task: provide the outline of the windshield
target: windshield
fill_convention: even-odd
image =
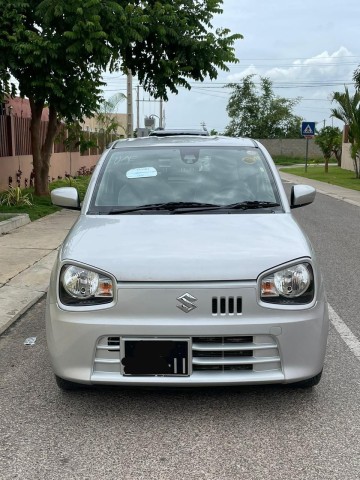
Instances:
[[[151,210],[151,205],[168,204],[193,207],[199,205],[220,207],[245,202],[280,203],[276,185],[266,160],[258,148],[244,147],[194,147],[190,146],[168,147],[158,147],[115,149],[110,152],[103,165],[93,194],[90,209],[102,213],[135,207],[147,206],[147,210]]]

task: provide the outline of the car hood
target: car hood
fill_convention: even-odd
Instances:
[[[131,215],[109,216],[89,216],[81,215],[64,242],[60,257],[61,261],[74,260],[111,273],[119,281],[211,281],[254,280],[264,271],[300,257],[309,257],[313,254],[309,243],[291,214],[245,214],[170,215]]]

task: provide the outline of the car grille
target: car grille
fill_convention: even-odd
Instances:
[[[255,336],[238,336],[216,337],[193,337],[192,348],[192,358],[193,372],[201,371],[204,372],[217,372],[240,371],[248,370],[255,371],[276,370],[280,370],[280,359],[277,345],[272,336],[259,335]]]
[[[204,336],[192,338],[192,368],[193,374],[200,373],[223,374],[221,373],[250,371],[254,372],[275,371],[281,371],[281,363],[278,348],[274,337],[267,335],[259,335],[247,336],[230,336],[218,337]],[[120,340],[120,336],[107,336],[100,338],[97,342],[93,369],[94,373],[115,374],[121,374],[121,363]]]
[[[230,296],[228,297],[223,296],[219,297],[212,297],[212,313],[214,316],[221,315],[240,315],[242,312],[242,297],[236,297]]]
[[[97,342],[93,369],[95,373],[120,373],[121,360],[120,359],[120,336],[107,336],[105,337],[101,337]]]

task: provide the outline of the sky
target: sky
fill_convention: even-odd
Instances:
[[[275,95],[287,98],[301,97],[300,103],[292,110],[305,121],[316,122],[318,129],[325,125],[343,126],[341,122],[331,117],[331,108],[337,106],[331,103],[331,96],[334,91],[343,92],[346,84],[353,93],[353,73],[360,64],[360,0],[316,0],[310,1],[290,0],[223,0],[223,14],[215,16],[213,20],[214,27],[227,27],[234,33],[241,33],[244,38],[235,42],[236,57],[240,60],[238,64],[229,65],[230,72],[219,71],[218,79],[213,81],[207,80],[203,83],[191,81],[192,91],[180,88],[178,95],[170,94],[169,101],[163,104],[166,128],[200,128],[204,122],[208,130],[214,129],[221,133],[229,122],[226,107],[231,90],[223,86],[228,83],[240,81],[245,75],[254,74],[271,78]],[[144,117],[154,114],[159,117],[159,104],[140,88],[140,127],[144,127]],[[106,97],[120,91],[126,94],[126,78],[118,74],[103,76],[107,84],[105,91]],[[126,112],[126,102],[119,105],[119,112]],[[134,125],[136,128],[136,104],[134,104]],[[134,87],[138,84],[134,78]],[[258,77],[254,77],[255,84]]]

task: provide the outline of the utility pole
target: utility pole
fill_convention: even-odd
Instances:
[[[128,71],[127,78],[127,137],[132,139],[133,135],[133,111],[132,90],[132,75],[131,71]]]
[[[159,128],[163,128],[163,100],[164,99],[160,98],[160,105],[159,103],[160,107],[158,108],[160,108],[159,115]]]
[[[137,95],[136,101],[137,103],[137,129],[141,128],[140,127],[140,108],[139,110],[140,101],[139,97],[140,93],[140,85],[137,85],[136,89]]]

